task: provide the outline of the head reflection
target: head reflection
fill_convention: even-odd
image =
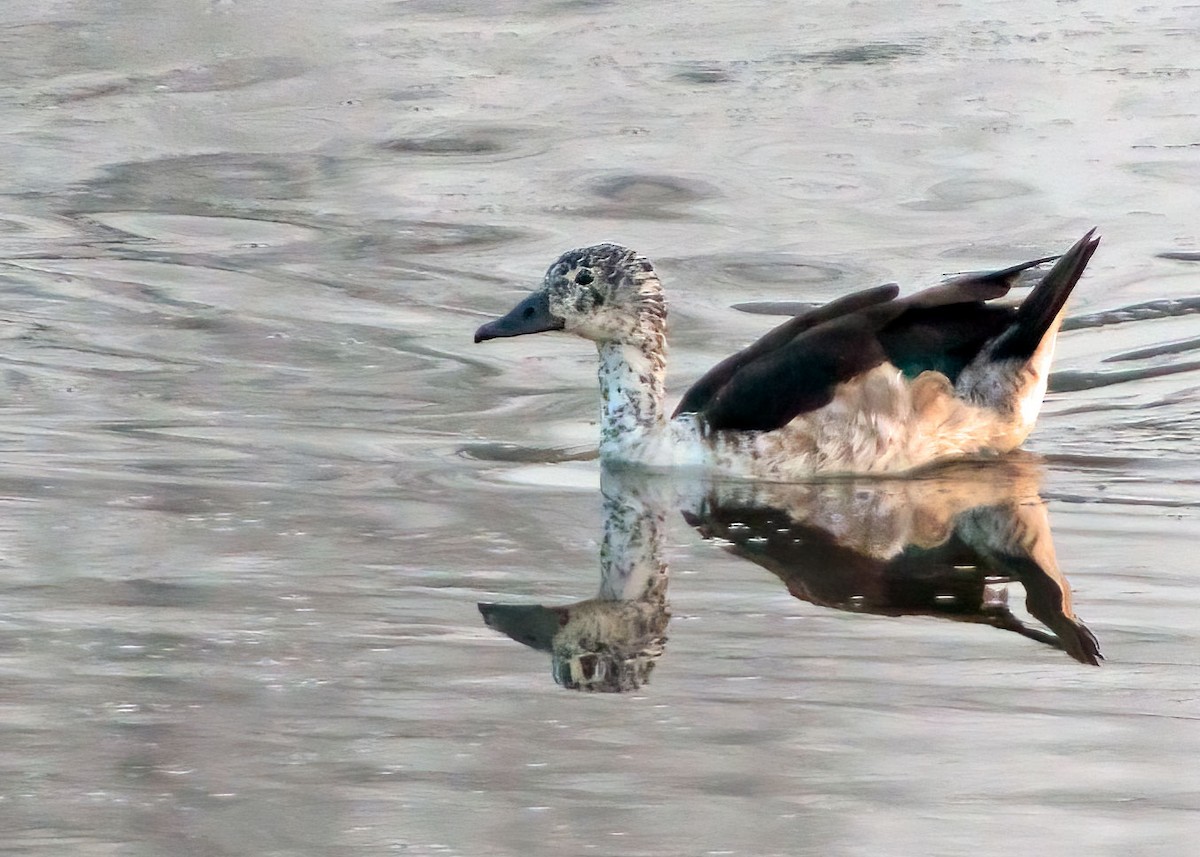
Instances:
[[[669,613],[667,605],[668,570],[663,555],[666,515],[673,507],[671,498],[654,492],[664,487],[632,475],[605,470],[602,476],[604,527],[600,553],[600,587],[596,597],[559,607],[532,605],[485,604],[478,605],[487,625],[531,647],[551,652],[553,679],[564,688],[612,693],[634,690],[646,683],[665,646]]]
[[[564,606],[479,604],[487,625],[526,645],[551,653],[554,681],[570,689],[613,692],[635,690],[646,682],[666,647],[668,568],[663,558],[666,515],[677,510],[703,537],[775,574],[794,597],[821,607],[894,616],[919,615],[992,626],[1062,650],[1081,663],[1096,664],[1101,658],[1095,637],[1073,612],[1070,586],[1058,567],[1045,505],[1039,494],[1040,472],[1030,457],[1020,455],[993,462],[954,465],[903,479],[848,479],[796,484],[690,481],[607,470],[603,474],[604,531],[600,554],[601,583],[596,597]],[[1015,582],[1024,589],[1026,611],[1036,622],[1025,621],[1009,606],[1006,586]]]

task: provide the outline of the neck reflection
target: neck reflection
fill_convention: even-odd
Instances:
[[[667,603],[668,567],[663,557],[667,513],[673,510],[672,498],[659,492],[670,484],[648,480],[644,476],[603,468],[601,482],[604,524],[600,553],[600,587],[596,597],[557,607],[494,603],[478,605],[487,625],[528,646],[550,652],[555,682],[570,689],[612,692],[632,691],[646,682],[664,650],[669,613]]]

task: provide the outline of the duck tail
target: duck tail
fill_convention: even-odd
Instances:
[[[1094,227],[1065,253],[1058,260],[1019,307],[1015,320],[997,339],[989,354],[992,361],[1027,360],[1033,356],[1047,336],[1056,333],[1061,320],[1064,306],[1101,240],[1094,236]]]

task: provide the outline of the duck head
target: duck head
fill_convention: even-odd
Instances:
[[[612,342],[640,344],[652,336],[661,336],[665,322],[666,310],[659,281],[649,260],[632,250],[616,244],[602,244],[565,252],[547,270],[542,285],[504,316],[480,327],[473,336],[476,343],[496,338],[560,330],[600,343]]]

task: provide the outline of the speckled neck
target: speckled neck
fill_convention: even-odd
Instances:
[[[600,449],[602,458],[620,458],[666,426],[665,401],[665,344],[658,338],[658,347],[653,347],[651,339],[639,344],[608,342],[597,345],[600,359],[598,374],[601,392],[601,428]]]

